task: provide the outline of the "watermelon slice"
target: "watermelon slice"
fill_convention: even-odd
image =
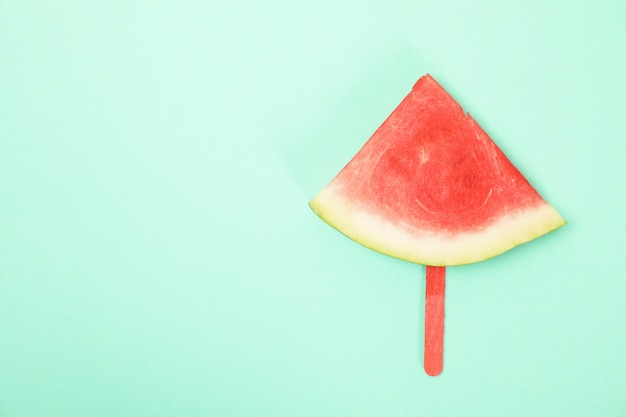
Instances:
[[[397,258],[426,265],[426,294],[424,368],[429,375],[439,375],[443,365],[443,330],[445,279],[445,267],[483,261],[562,226],[565,222],[559,213],[545,201],[469,114],[428,74],[417,81],[412,90],[353,158],[339,173],[310,203],[311,208],[326,222],[352,239],[372,249]]]
[[[560,227],[566,222],[555,209],[544,200],[475,121],[429,74],[419,79],[409,94],[384,122],[356,155],[341,171],[310,203],[311,208],[326,222],[357,242],[382,253],[419,264],[439,266],[460,265],[485,260]]]

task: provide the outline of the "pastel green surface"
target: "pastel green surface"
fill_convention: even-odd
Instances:
[[[626,416],[626,340],[625,173],[626,3],[617,1],[579,2],[453,2],[413,1],[333,2],[265,2],[0,0],[0,416],[187,416]],[[369,137],[422,74],[430,72],[482,126],[537,189],[569,222],[565,227],[486,262],[448,269],[444,371],[438,378],[427,377],[422,368],[424,267],[387,257],[356,244],[323,223],[307,205]]]

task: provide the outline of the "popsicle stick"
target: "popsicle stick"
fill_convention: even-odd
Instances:
[[[444,307],[445,285],[445,267],[426,266],[425,316],[424,367],[426,373],[431,376],[437,376],[442,372],[443,366],[443,346],[444,324]]]

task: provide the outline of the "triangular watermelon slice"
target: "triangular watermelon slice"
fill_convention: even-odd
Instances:
[[[341,171],[310,203],[311,208],[326,222],[357,242],[382,253],[416,263],[441,266],[458,265],[485,260],[560,227],[565,222],[558,212],[543,199],[474,120],[429,74],[419,79],[409,94],[385,121],[356,155]]]
[[[469,114],[465,114],[459,104],[428,74],[419,79],[411,91],[355,156],[339,173],[310,203],[311,208],[326,222],[357,242],[382,253],[405,260],[426,265],[426,297],[424,366],[428,375],[438,375],[442,369],[445,266],[465,264],[485,260],[538,237],[566,224],[559,213],[543,199]]]

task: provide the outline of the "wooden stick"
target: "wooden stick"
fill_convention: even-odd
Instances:
[[[443,366],[443,346],[444,324],[444,307],[445,285],[445,267],[426,266],[425,318],[424,368],[426,373],[431,376],[437,376],[442,372]]]

